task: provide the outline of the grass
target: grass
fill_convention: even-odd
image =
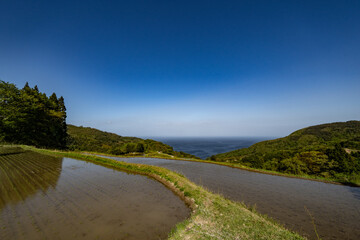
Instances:
[[[184,158],[178,157],[168,154],[160,152],[139,153],[132,153],[120,155],[116,155],[105,153],[96,152],[80,151],[74,151],[72,152],[82,153],[95,154],[99,155],[115,157],[126,158],[140,157],[143,158],[157,158],[173,160],[190,160],[201,161],[201,160],[193,158]]]
[[[190,158],[181,158],[173,156],[168,154],[162,153],[133,154],[123,155],[115,155],[102,153],[92,152],[83,152],[86,153],[107,156],[123,158],[141,157],[144,158],[158,158],[172,160],[176,160],[197,162],[214,164],[250,171],[260,173],[293,178],[309,180],[327,183],[345,185],[356,187],[360,187],[360,176],[356,175],[351,178],[327,178],[319,176],[311,175],[297,175],[293,174],[285,173],[263,169],[257,169],[245,166],[238,163],[223,162],[208,160],[202,160]]]
[[[360,187],[360,176],[358,175],[351,178],[327,178],[319,176],[313,175],[305,175],[307,174],[299,175],[274,171],[263,169],[258,169],[245,166],[241,165],[241,164],[225,162],[221,162],[206,160],[201,161],[202,162],[221,165],[240,169],[254,172],[267,174],[286,177],[293,178],[303,179],[308,180],[321,182],[335,184],[346,185],[356,187]],[[190,160],[193,161],[200,161],[198,160]]]
[[[157,180],[166,186],[185,201],[192,210],[190,218],[176,225],[170,234],[168,239],[269,239],[305,239],[298,234],[286,229],[281,225],[266,217],[261,215],[254,210],[248,209],[244,204],[231,201],[218,194],[212,193],[190,181],[182,175],[160,167],[152,166],[141,164],[135,164],[112,160],[107,158],[82,154],[74,152],[66,152],[37,149],[30,147],[23,148],[46,154],[54,155],[73,158],[88,161],[100,165],[149,176]]]
[[[338,178],[326,178],[321,176],[311,175],[305,175],[307,174],[299,175],[279,172],[270,170],[253,168],[236,163],[215,161],[211,160],[204,160],[192,158],[182,158],[160,152],[153,152],[141,154],[142,153],[132,153],[124,155],[116,155],[104,153],[95,152],[77,151],[73,152],[80,153],[85,153],[101,155],[114,157],[125,158],[141,157],[142,158],[158,158],[172,160],[190,161],[197,162],[214,164],[250,171],[260,173],[273,175],[286,177],[293,178],[309,180],[327,183],[344,185],[356,187],[360,187],[360,176],[359,174],[351,176],[341,176]],[[24,145],[6,145],[9,146],[14,146],[29,147]]]

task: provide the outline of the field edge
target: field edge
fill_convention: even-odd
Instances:
[[[134,173],[148,176],[158,181],[170,189],[184,201],[190,208],[192,212],[189,218],[184,221],[177,224],[170,233],[168,239],[306,239],[298,234],[287,229],[267,216],[259,214],[254,208],[246,206],[242,203],[231,201],[218,194],[215,194],[193,183],[182,175],[164,168],[149,165],[129,163],[113,160],[108,158],[81,154],[82,153],[55,151],[35,148],[27,146],[23,146],[23,148],[45,154],[73,158],[90,162],[107,167],[115,168],[121,170],[129,171]]]

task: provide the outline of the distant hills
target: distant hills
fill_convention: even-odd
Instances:
[[[314,175],[327,178],[332,178],[349,181],[351,177],[355,181],[360,181],[360,121],[349,121],[347,122],[341,122],[331,123],[313,126],[298,130],[286,137],[257,143],[247,148],[237,150],[211,156],[209,160],[224,162],[237,163],[252,168],[263,169],[292,174],[303,175]]]
[[[64,149],[86,151],[119,155],[141,155],[161,157],[168,157],[193,158],[198,158],[192,155],[182,152],[175,152],[171,146],[149,139],[143,139],[132,137],[123,137],[116,134],[101,131],[96,129],[85,127],[77,127],[66,123],[66,112],[65,101],[63,97],[59,97],[54,93],[49,97],[44,93],[40,92],[36,84],[32,89],[27,82],[21,90],[14,84],[0,80],[0,145],[5,144],[19,144],[35,146],[41,148]]]
[[[74,150],[94,152],[112,154],[117,155],[140,154],[165,154],[177,157],[186,158],[198,158],[188,153],[174,151],[172,147],[163,143],[149,139],[144,139],[133,137],[125,137],[112,133],[101,131],[100,130],[88,127],[80,127],[68,124],[67,127],[68,138],[67,143],[68,150]]]
[[[63,149],[94,152],[117,155],[158,157],[165,158],[199,158],[187,153],[174,151],[172,147],[163,143],[149,139],[144,139],[133,137],[125,137],[87,127],[79,127],[65,123],[67,117],[64,97],[59,97],[54,93],[49,96],[39,91],[37,86],[31,88],[27,82],[21,90],[16,85],[0,80],[0,144],[19,144],[30,145],[42,148]],[[313,176],[351,183],[360,184],[360,121],[348,121],[317,125],[298,130],[286,137],[257,143],[247,148],[211,156],[209,160],[228,163],[253,168],[291,174]]]

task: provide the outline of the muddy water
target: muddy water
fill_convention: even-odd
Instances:
[[[314,219],[317,232],[322,239],[360,239],[360,188],[337,185],[299,179],[289,178],[251,172],[218,165],[184,161],[142,158],[113,158],[115,159],[135,163],[141,163],[159,166],[181,173],[194,182],[201,185],[214,192],[223,194],[226,197],[236,201],[242,201],[249,205],[256,205],[256,209],[261,213],[265,214],[299,233],[312,239],[317,239],[311,219],[311,215]]]
[[[25,153],[0,156],[0,240],[15,239],[135,239],[164,239],[175,225],[189,216],[190,212],[183,202],[168,189],[158,182],[149,178],[139,175],[135,175],[107,168],[90,163],[67,158],[55,158],[27,152]]]

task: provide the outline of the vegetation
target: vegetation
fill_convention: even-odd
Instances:
[[[297,131],[286,137],[262,142],[252,145],[251,147],[211,156],[208,160],[238,164],[247,167],[258,169],[262,169],[289,174],[302,175],[307,175],[336,180],[342,182],[351,182],[356,184],[360,184],[360,121],[349,121],[318,125],[306,128]]]
[[[231,201],[217,194],[211,193],[203,188],[194,184],[182,175],[160,167],[122,162],[100,157],[80,154],[73,152],[56,152],[48,150],[29,148],[41,153],[74,158],[92,162],[96,164],[128,171],[149,176],[161,182],[182,198],[189,205],[193,211],[191,217],[183,222],[178,224],[170,234],[169,239],[304,239],[295,233],[285,229],[284,227],[274,222],[270,219],[259,214],[253,209],[251,210],[241,203]]]
[[[85,151],[109,154],[118,155],[132,155],[145,154],[148,156],[165,156],[169,157],[173,156],[181,158],[198,158],[188,153],[174,151],[172,147],[163,143],[149,139],[144,140],[144,139],[133,137],[125,137],[112,133],[110,133],[87,127],[79,127],[71,125],[68,125],[68,132],[69,136],[68,141],[68,150],[74,150]]]
[[[15,154],[22,153],[24,152],[23,148],[19,147],[12,147],[4,146],[0,146],[0,157],[3,156]]]
[[[149,139],[143,139],[132,137],[125,137],[91,128],[81,127],[66,124],[66,109],[63,97],[58,98],[54,92],[49,98],[36,87],[30,88],[27,82],[21,90],[14,85],[0,80],[0,143],[22,144],[45,148],[64,149],[75,151],[85,151],[116,155],[158,157],[174,159],[183,158],[199,159],[193,155],[182,152],[175,152],[171,146]],[[258,143],[250,147],[212,156],[208,160],[245,167],[297,175],[304,175],[360,185],[360,121],[350,121],[309,127],[297,131],[284,138]]]
[[[148,156],[163,156],[182,158],[198,158],[192,155],[182,152],[175,152],[171,146],[149,139],[143,139],[132,137],[123,137],[116,134],[104,132],[93,128],[78,127],[66,124],[66,109],[63,97],[58,98],[54,92],[49,98],[45,93],[39,92],[38,87],[30,88],[27,82],[23,88],[19,89],[13,84],[2,81],[0,81],[0,143],[22,144],[45,148],[77,150],[119,155],[134,155],[145,154]]]
[[[66,123],[66,110],[63,96],[58,99],[55,93],[48,97],[39,91],[37,86],[30,88],[27,82],[23,89],[18,89],[14,84],[8,83],[0,80],[0,141],[19,144],[26,144],[41,147],[66,149],[67,128]]]

